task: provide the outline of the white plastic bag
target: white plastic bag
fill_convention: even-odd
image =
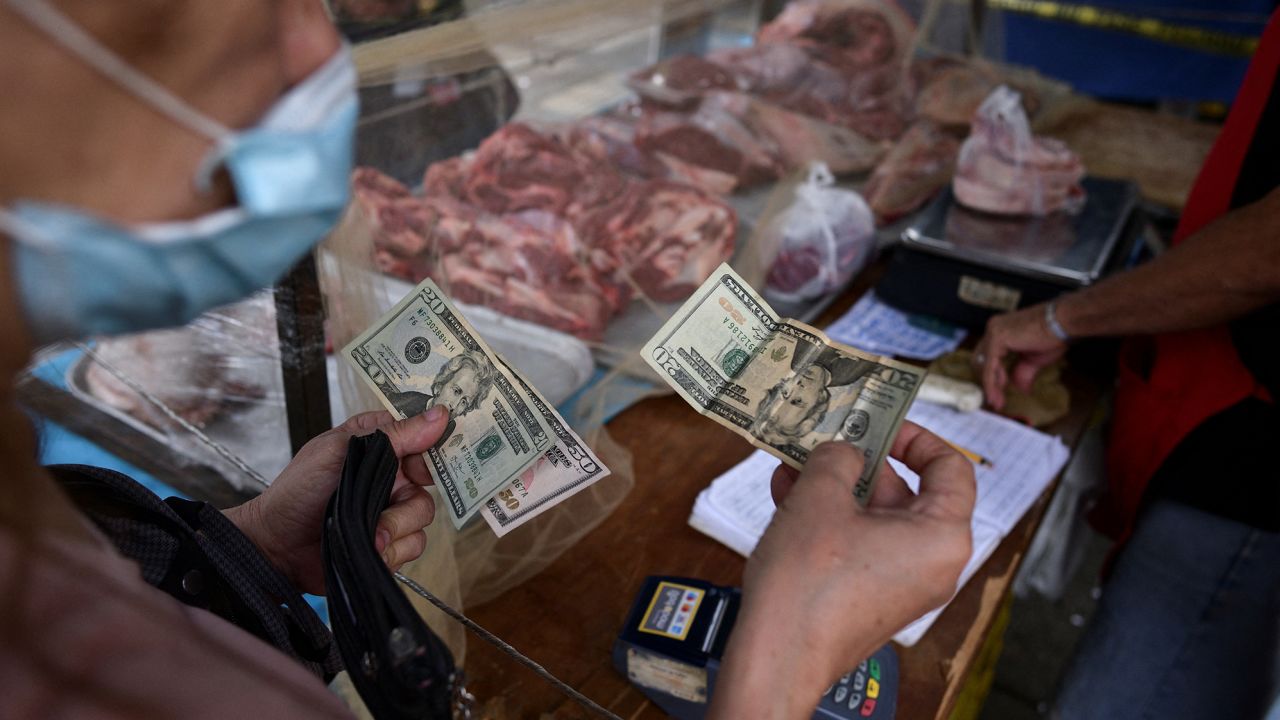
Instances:
[[[815,162],[810,166],[808,178],[795,188],[793,200],[764,224],[761,239],[764,247],[777,247],[778,251],[766,277],[767,292],[771,298],[784,303],[804,302],[841,288],[864,266],[875,243],[874,216],[863,198],[856,192],[834,187],[834,178],[825,163]]]

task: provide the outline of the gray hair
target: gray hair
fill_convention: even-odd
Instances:
[[[450,358],[441,368],[431,386],[431,394],[438,399],[443,388],[462,368],[469,368],[475,373],[477,388],[473,395],[467,398],[466,408],[459,416],[464,415],[478,407],[480,403],[489,393],[495,380],[496,370],[483,353],[476,350],[464,350],[462,354]]]
[[[831,397],[830,392],[825,386],[821,388],[817,400],[808,410],[799,423],[792,427],[780,426],[773,415],[777,405],[785,400],[781,394],[783,389],[795,375],[782,379],[766,392],[757,409],[756,419],[750,429],[753,435],[775,444],[790,443],[799,439],[813,431],[826,413]]]

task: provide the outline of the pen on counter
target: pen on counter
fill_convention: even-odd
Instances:
[[[972,462],[978,465],[986,467],[994,467],[992,462],[985,457],[973,451],[951,442],[943,439],[948,445],[960,453]]]

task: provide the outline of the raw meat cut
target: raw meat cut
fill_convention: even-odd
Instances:
[[[637,292],[662,302],[683,299],[733,253],[737,222],[733,210],[704,188],[671,180],[675,165],[618,140],[630,131],[616,119],[561,128],[558,134],[543,133],[525,125],[509,126],[484,142],[471,157],[440,162],[427,169],[424,181],[425,197],[416,197],[401,184],[371,168],[359,168],[352,178],[360,219],[371,232],[374,264],[380,271],[415,282],[429,276],[460,301],[479,304],[588,339],[600,339],[607,323]]]
[[[426,173],[441,186],[458,186],[449,176],[460,171],[463,201],[488,212],[547,230],[545,217],[559,218],[584,241],[603,292],[623,297],[633,289],[664,301],[689,294],[706,276],[688,286],[686,274],[703,270],[702,258],[715,258],[705,269],[707,274],[731,254],[736,236],[736,218],[729,207],[702,189],[669,179],[678,166],[620,140],[627,131],[622,120],[583,122],[557,133],[541,133],[527,125],[511,124],[483,142],[470,162]],[[526,210],[539,210],[547,214],[535,223],[519,216]],[[622,301],[610,301],[611,310]],[[700,180],[712,176],[704,171]]]
[[[500,214],[529,209],[545,210],[572,220],[587,210],[608,202],[625,190],[625,179],[612,165],[586,162],[575,156],[570,148],[554,135],[541,133],[522,123],[510,123],[484,141],[465,170],[463,199],[490,212]]]
[[[696,105],[702,94],[711,90],[736,90],[741,89],[734,75],[735,70],[725,64],[690,54],[681,54],[664,60],[629,77],[628,85],[640,95],[661,104],[677,108],[688,108]]]
[[[761,28],[757,34],[757,43],[816,44],[836,48],[841,66],[851,70],[900,61],[911,46],[915,28],[910,16],[892,0],[796,0],[789,3],[775,19]]]
[[[1045,215],[1061,210],[1076,212],[1084,205],[1084,191],[1080,184],[1086,170],[1078,156],[1059,140],[1033,137],[1017,92],[1000,85],[983,103],[974,117],[970,136],[961,147],[953,185],[957,201],[973,209],[1003,215]]]
[[[508,217],[480,214],[475,220],[464,244],[442,254],[435,278],[450,295],[461,302],[485,305],[505,314],[591,339],[601,336],[607,322],[625,298],[625,290],[603,286],[585,260],[586,254],[573,229],[562,220],[543,211],[525,211]]]
[[[928,120],[919,120],[902,136],[871,175],[863,189],[863,194],[880,224],[891,222],[919,208],[950,182],[954,172],[960,141]]]
[[[728,195],[737,184],[736,178],[730,174],[692,164],[663,153],[648,153],[635,145],[635,122],[621,113],[604,116],[593,116],[578,121],[558,131],[568,145],[578,157],[590,162],[611,164],[627,176],[645,180],[666,179],[692,184],[718,195]]]
[[[915,114],[945,126],[967,126],[984,99],[1003,82],[1019,92],[1023,106],[1028,116],[1034,116],[1040,105],[1038,95],[1025,83],[1014,83],[1001,76],[1008,73],[987,62],[970,59],[933,58],[916,62],[912,69],[920,89],[915,100]]]
[[[371,168],[359,168],[353,178],[357,206],[372,231],[374,265],[383,272],[416,283],[429,276],[460,301],[486,305],[514,317],[525,319],[587,338],[599,338],[608,319],[625,300],[626,289],[604,286],[587,262],[588,254],[570,224],[545,210],[527,210],[500,217],[445,197],[416,198],[403,185]]]
[[[897,62],[852,69],[841,67],[838,62],[840,50],[828,46],[769,43],[746,48],[719,51],[709,55],[710,59],[726,68],[731,68],[738,85],[745,91],[789,110],[852,129],[871,139],[891,139],[901,135],[911,111],[911,78]]]
[[[598,209],[582,231],[592,251],[592,266],[606,268],[613,283],[637,286],[646,296],[659,302],[670,302],[685,299],[722,263],[732,256],[736,235],[736,218],[732,209],[703,190],[687,184],[663,180],[650,180],[633,184],[623,196],[610,205]]]
[[[785,171],[774,139],[760,134],[746,123],[745,119],[725,110],[720,104],[704,97],[693,112],[670,110],[643,103],[635,106],[632,111],[638,114],[635,144],[647,152],[664,154],[690,164],[708,168],[735,177],[739,186],[748,186],[778,178]]]
[[[813,44],[771,43],[712,52],[706,59],[687,55],[671,58],[630,76],[629,85],[646,100],[674,110],[693,110],[704,95],[713,91],[742,91],[791,111],[854,130],[872,139],[891,139],[902,133],[911,109],[910,97],[911,79],[896,62],[850,70],[830,61],[839,57],[839,49]]]
[[[763,135],[773,138],[777,145],[782,164],[788,168],[798,168],[815,161],[824,162],[834,173],[852,173],[868,171],[875,166],[888,150],[889,143],[873,141],[847,128],[822,122],[784,109],[770,103],[760,102],[740,93],[717,92],[709,94],[707,101],[729,113],[736,113],[743,117]]]
[[[684,161],[736,176],[740,185],[746,186],[778,178],[787,171],[816,160],[823,161],[836,173],[867,171],[887,152],[887,145],[869,140],[849,129],[819,121],[736,92],[713,91],[704,94],[696,109],[688,113],[663,109],[644,104],[637,106],[642,114],[636,133],[636,145],[650,152],[666,154]]]
[[[466,192],[465,179],[470,166],[474,159],[474,153],[467,153],[457,157],[437,162],[428,166],[425,173],[423,183],[423,191],[425,196],[436,196],[449,197],[460,200],[464,198]]]
[[[365,214],[367,223],[374,231],[373,243],[375,264],[382,272],[406,278],[414,273],[409,263],[430,250],[427,238],[429,229],[435,224],[435,217],[406,187],[394,179],[371,168],[356,168],[352,178],[352,189],[356,206]]]

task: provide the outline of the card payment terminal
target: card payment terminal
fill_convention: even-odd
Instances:
[[[741,598],[739,588],[724,587],[689,578],[650,576],[645,582],[613,647],[614,666],[661,708],[678,720],[701,720],[705,715],[728,638],[736,619]],[[897,657],[892,647],[887,644],[832,685],[823,696],[812,717],[816,720],[892,720],[895,711],[898,675]]]

